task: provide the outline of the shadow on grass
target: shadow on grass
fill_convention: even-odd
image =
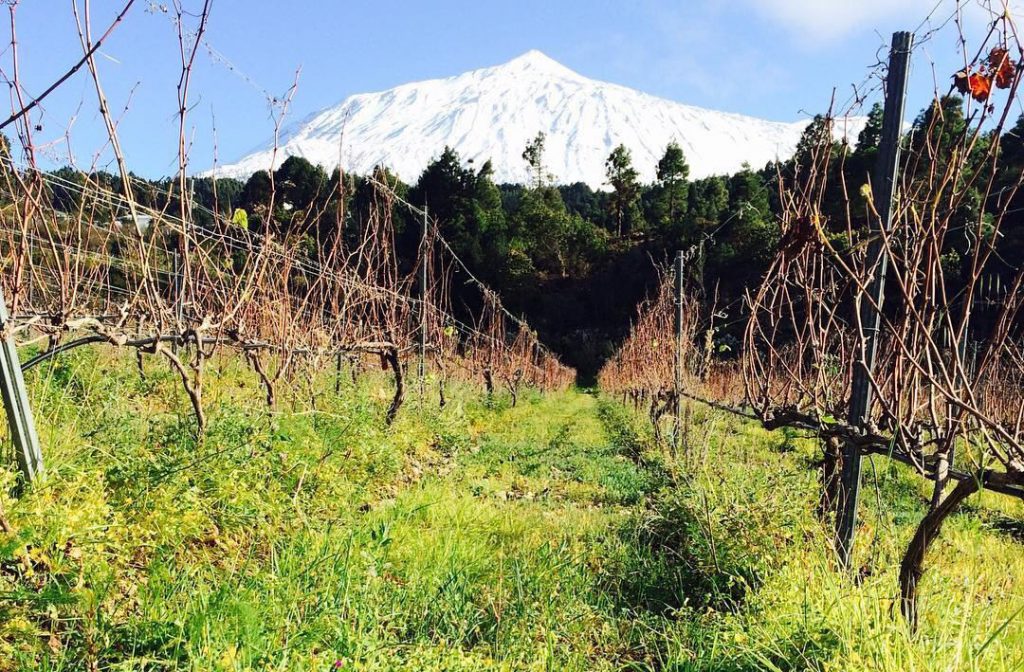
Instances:
[[[768,640],[742,637],[730,642],[721,639],[733,630],[722,627],[723,622],[742,614],[775,565],[779,543],[784,543],[785,531],[800,516],[802,500],[782,505],[785,475],[763,473],[756,459],[745,469],[709,470],[710,484],[698,478],[660,479],[661,487],[647,494],[642,505],[621,522],[609,544],[611,558],[598,579],[599,590],[616,608],[637,621],[660,621],[663,634],[647,641],[644,659],[662,662],[635,662],[625,669],[691,671],[794,670],[824,670],[842,644],[839,635],[825,625],[811,623],[793,624]],[[604,404],[598,409],[607,434],[621,453],[646,456],[652,453],[641,428],[626,410],[614,404]],[[640,459],[646,469],[658,471],[664,468],[654,460]],[[785,459],[798,461],[803,457],[796,450],[785,450]],[[672,639],[682,639],[682,645],[671,645]]]
[[[980,516],[985,527],[1000,535],[1007,537],[1017,543],[1024,543],[1024,520],[1009,516],[1004,513],[996,511],[985,511],[981,509],[976,509],[973,513]]]

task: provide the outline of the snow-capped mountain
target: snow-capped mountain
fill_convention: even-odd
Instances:
[[[666,100],[622,86],[591,80],[565,67],[540,52],[531,51],[502,65],[476,70],[451,78],[409,83],[383,92],[355,95],[284,129],[279,145],[277,163],[294,154],[331,170],[341,161],[346,171],[367,174],[377,165],[385,165],[406,181],[414,182],[428,163],[448,145],[477,167],[491,159],[497,182],[528,182],[529,174],[521,153],[540,130],[547,134],[544,165],[558,183],[584,182],[595,188],[605,188],[605,158],[620,143],[632,150],[633,164],[646,182],[654,179],[656,165],[670,140],[679,142],[691,167],[691,178],[734,172],[746,162],[757,168],[772,160],[791,156],[806,122],[782,123],[704,109]],[[217,175],[243,178],[270,167],[273,143],[269,143],[232,164],[215,169]],[[845,132],[854,139],[864,121],[856,118]]]

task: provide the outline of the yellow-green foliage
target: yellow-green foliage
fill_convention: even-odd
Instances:
[[[641,417],[589,394],[522,395],[516,407],[469,389],[448,390],[449,404],[439,411],[435,392],[420,400],[416,386],[393,428],[383,425],[390,382],[370,375],[354,385],[345,370],[337,396],[333,371],[283,389],[280,409],[268,412],[255,377],[235,360],[213,360],[204,393],[211,423],[200,441],[175,376],[156,358],[147,358],[143,377],[128,354],[81,350],[34,370],[28,378],[50,469],[44,482],[13,498],[14,469],[0,468],[0,502],[13,534],[0,534],[0,670],[354,670],[1019,670],[1024,633],[1016,618],[1024,602],[1013,590],[1023,573],[1021,507],[989,495],[949,521],[931,556],[922,588],[922,627],[913,638],[892,610],[898,558],[924,508],[925,486],[904,470],[878,459],[868,473],[857,557],[862,569],[856,583],[835,572],[828,549],[828,530],[814,517],[816,448],[808,441],[770,433],[697,408],[681,453],[654,449]]]

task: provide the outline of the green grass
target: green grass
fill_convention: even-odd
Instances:
[[[893,609],[899,556],[925,506],[925,484],[882,459],[869,466],[857,552],[860,580],[845,579],[833,567],[826,527],[814,518],[816,449],[810,441],[769,432],[697,407],[686,448],[678,454],[654,449],[642,416],[588,393],[524,394],[514,409],[503,396],[489,402],[473,389],[451,389],[445,410],[413,394],[394,428],[383,426],[389,383],[370,374],[335,395],[333,373],[291,388],[277,412],[267,413],[255,378],[232,360],[216,361],[205,392],[211,426],[198,441],[176,378],[154,359],[142,377],[130,357],[83,349],[28,376],[49,468],[46,482],[12,498],[13,468],[0,469],[0,502],[15,534],[0,536],[0,670],[330,670],[337,660],[348,670],[1017,670],[1024,664],[1024,628],[1020,623],[1022,507],[988,494],[949,521],[930,558],[922,588],[921,631],[912,637]]]

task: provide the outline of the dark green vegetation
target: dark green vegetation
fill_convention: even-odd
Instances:
[[[694,406],[688,443],[679,454],[653,446],[644,419],[613,401],[574,391],[548,398],[526,393],[514,409],[503,396],[489,401],[472,389],[456,389],[444,411],[413,397],[393,429],[383,427],[388,382],[366,373],[353,383],[346,370],[337,396],[333,373],[295,386],[276,414],[265,411],[254,375],[236,361],[213,361],[207,391],[211,424],[197,443],[180,386],[164,364],[148,359],[144,378],[128,355],[81,349],[33,371],[28,379],[50,465],[47,481],[16,499],[6,494],[16,475],[12,466],[1,469],[3,526],[0,536],[0,670],[328,670],[338,661],[345,670],[1013,670],[1024,664],[1024,628],[1015,618],[1024,602],[1014,588],[1024,577],[1016,502],[985,496],[947,525],[924,580],[921,630],[913,639],[893,609],[897,560],[927,501],[916,478],[880,459],[868,467],[859,579],[846,580],[831,566],[827,527],[815,519],[817,446]]]
[[[523,152],[533,177],[530,185],[495,185],[488,165],[468,165],[450,148],[441,152],[414,184],[404,185],[382,167],[372,178],[393,185],[396,192],[416,205],[427,204],[454,250],[481,279],[497,291],[511,310],[525,315],[541,337],[589,382],[626,334],[637,303],[656,283],[656,265],[666,263],[677,249],[698,250],[688,265],[694,281],[710,296],[716,291],[725,313],[723,337],[738,328],[743,292],[759,281],[778,244],[800,244],[800,240],[780,240],[780,187],[796,189],[815,166],[829,171],[828,192],[823,196],[821,226],[839,242],[849,223],[856,230],[866,219],[868,203],[864,189],[876,158],[882,111],[876,106],[855,145],[833,142],[829,158],[819,151],[829,131],[821,116],[809,125],[792,161],[747,169],[733,175],[690,180],[685,155],[671,144],[658,164],[655,184],[640,184],[628,148],[619,147],[607,158],[608,192],[595,191],[584,184],[556,186],[544,167],[544,135],[539,135]],[[190,179],[196,206],[191,214],[200,225],[213,226],[211,210],[252,229],[307,237],[311,255],[324,248],[323,241],[342,232],[355,238],[381,193],[366,176],[331,174],[294,156],[273,173],[256,173],[245,182],[231,179]],[[973,165],[977,196],[961,205],[963,222],[976,221],[981,211],[1010,210],[997,251],[1007,264],[1004,286],[1024,250],[1021,196],[1000,187],[1016,183],[1024,164],[1024,118],[1002,139],[992,198],[987,202],[980,196],[993,167]],[[948,96],[920,113],[906,139],[907,144],[933,143],[939,162],[962,144],[966,126],[961,98]],[[404,208],[393,207],[399,254],[406,269],[415,260],[421,222]],[[152,182],[139,180],[135,196],[144,206],[180,213],[174,179]],[[970,239],[974,227],[965,227],[965,236],[953,236],[944,256],[954,279],[975,242]],[[122,191],[120,179],[104,172],[89,176],[64,168],[56,176],[76,184],[91,180],[115,193]],[[58,209],[70,212],[81,206],[73,191],[54,187],[52,197]],[[906,167],[919,180],[941,166],[934,162]],[[971,150],[980,158],[994,138],[984,136]],[[810,238],[814,232],[795,226],[792,236]]]

